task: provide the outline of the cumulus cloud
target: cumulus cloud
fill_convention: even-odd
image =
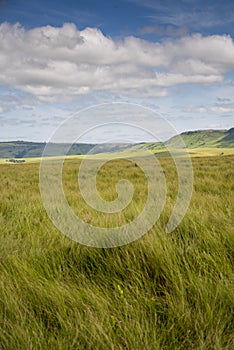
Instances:
[[[216,35],[204,37],[199,34],[162,42],[150,42],[134,37],[127,37],[120,41],[104,35],[101,31],[95,28],[89,28],[79,31],[74,24],[68,23],[60,27],[45,26],[26,30],[18,24],[12,25],[4,22],[0,27],[0,85],[16,88],[36,96],[39,100],[52,102],[63,99],[73,98],[80,95],[96,91],[105,91],[126,94],[132,96],[167,96],[169,87],[181,84],[210,84],[219,82],[223,79],[223,75],[234,69],[234,44],[232,38],[226,35]]]

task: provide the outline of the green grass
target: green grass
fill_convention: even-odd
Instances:
[[[1,209],[0,280],[0,348],[6,350],[52,349],[56,350],[77,349],[116,349],[159,350],[164,349],[205,350],[234,349],[233,309],[234,305],[233,272],[234,241],[233,228],[233,166],[234,156],[192,158],[195,180],[193,197],[188,212],[180,226],[172,234],[166,234],[164,230],[176,199],[176,171],[171,159],[159,159],[167,177],[168,192],[166,206],[155,226],[141,239],[129,245],[111,249],[95,249],[79,245],[61,234],[48,219],[41,200],[38,185],[39,163],[0,164]],[[104,198],[111,201],[116,195],[114,191],[116,182],[124,176],[131,180],[137,191],[130,206],[122,214],[98,214],[84,203],[76,189],[78,159],[66,161],[64,168],[64,190],[71,206],[84,220],[108,227],[118,222],[123,224],[135,217],[144,204],[146,185],[144,176],[140,169],[127,161],[114,161],[106,163],[98,176],[98,188]]]

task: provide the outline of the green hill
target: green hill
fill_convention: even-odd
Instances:
[[[219,148],[223,148],[228,147],[226,148],[234,147],[234,128],[233,128],[229,130],[202,130],[185,132],[180,135],[182,138],[187,148],[210,148],[214,147]],[[178,142],[178,136],[176,136],[172,138],[165,144],[176,146]]]

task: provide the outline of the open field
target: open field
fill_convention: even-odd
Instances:
[[[165,228],[176,199],[176,171],[171,158],[159,158],[166,176],[168,193],[166,205],[157,223],[143,238],[129,245],[111,249],[95,249],[79,245],[61,234],[53,225],[47,216],[41,200],[38,183],[40,162],[28,161],[22,164],[0,164],[1,209],[0,280],[0,348],[4,350],[18,349],[23,350],[114,349],[159,350],[164,349],[205,350],[234,349],[234,321],[233,310],[234,304],[233,275],[234,239],[233,231],[234,155],[220,156],[221,150],[213,157],[205,156],[216,154],[214,149],[210,150],[195,149],[202,157],[192,159],[194,170],[194,191],[189,209],[184,219],[177,229],[170,234],[165,234]],[[132,203],[119,215],[98,213],[88,207],[77,190],[77,171],[80,159],[67,159],[64,166],[64,189],[69,203],[76,213],[87,222],[108,227],[129,222],[141,212],[146,197],[147,187],[145,176],[139,168],[126,160],[115,160],[106,164],[101,170],[97,178],[97,186],[104,199],[109,200],[116,198],[115,185],[122,177],[127,178],[134,184],[135,192]]]

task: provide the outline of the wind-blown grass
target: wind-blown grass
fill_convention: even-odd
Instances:
[[[160,159],[167,177],[168,194],[166,207],[152,230],[141,239],[126,246],[110,249],[95,249],[79,245],[61,234],[48,219],[40,197],[38,182],[39,164],[1,165],[0,179],[1,199],[0,292],[0,345],[0,349],[57,349],[137,349],[141,350],[168,349],[234,349],[233,308],[234,304],[233,253],[234,244],[233,225],[233,156],[193,159],[195,181],[193,197],[188,212],[180,226],[172,234],[166,234],[164,230],[176,197],[176,174],[171,159]],[[78,160],[69,160],[64,167],[64,186],[69,203],[84,219],[107,226],[119,219],[121,223],[127,222],[130,217],[134,217],[143,204],[145,193],[144,175],[137,167],[125,161],[114,161],[103,168],[98,179],[98,187],[104,198],[114,199],[114,184],[124,175],[132,181],[138,191],[134,199],[135,204],[123,215],[118,217],[104,216],[88,209],[75,190]]]

